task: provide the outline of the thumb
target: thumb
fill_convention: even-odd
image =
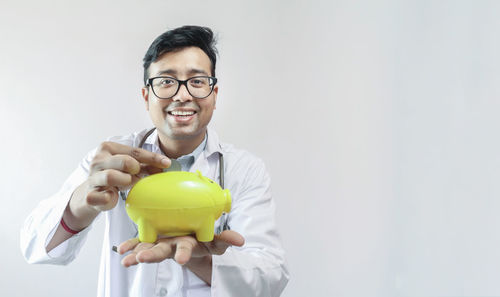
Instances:
[[[214,241],[221,241],[227,244],[240,247],[244,245],[245,240],[243,236],[236,232],[232,230],[226,230],[217,235],[214,236]]]

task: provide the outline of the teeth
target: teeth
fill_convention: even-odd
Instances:
[[[170,112],[172,115],[181,116],[186,116],[193,115],[194,113],[194,111],[179,111],[175,110]]]

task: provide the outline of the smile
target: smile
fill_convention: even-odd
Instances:
[[[197,112],[193,111],[186,111],[176,110],[172,110],[174,111],[169,111],[168,114],[176,116],[191,116],[195,114]]]

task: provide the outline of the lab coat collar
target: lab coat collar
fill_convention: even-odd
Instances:
[[[221,146],[219,140],[218,136],[215,131],[210,128],[207,128],[207,136],[208,134],[206,147],[205,149],[205,153],[206,157],[210,157],[212,154],[216,153],[223,154]]]
[[[192,172],[198,170],[205,176],[215,180],[219,178],[218,171],[219,161],[219,156],[223,155],[222,149],[217,135],[212,129],[207,128],[207,141],[205,149],[196,159],[190,170]]]
[[[159,142],[158,138],[157,129],[156,129],[149,135],[144,143],[147,144],[151,145],[153,148],[157,148],[159,151]],[[147,131],[151,131],[150,130],[149,128],[146,132],[147,134]]]

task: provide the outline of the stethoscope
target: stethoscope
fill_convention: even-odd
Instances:
[[[224,189],[224,161],[223,154],[219,153],[219,184],[222,189]],[[230,230],[230,228],[228,224],[228,214],[224,213],[223,213],[221,218],[221,222],[222,222],[218,229],[216,231],[217,234],[225,230]],[[143,148],[143,146],[148,137],[154,132],[156,128],[152,128],[143,136],[138,146],[139,148]],[[180,170],[180,164],[177,160],[173,160],[172,161],[178,163],[174,166]],[[124,192],[121,199],[126,198]]]

